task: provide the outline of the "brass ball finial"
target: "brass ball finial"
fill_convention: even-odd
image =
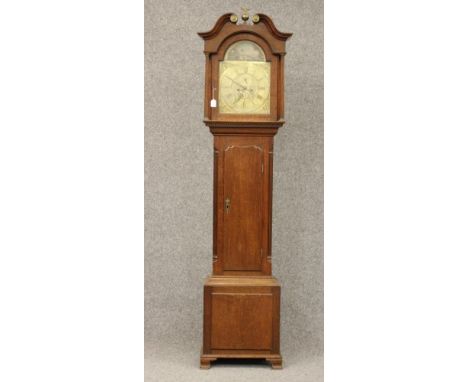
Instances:
[[[233,23],[237,23],[238,19],[238,16],[234,14],[231,14],[230,19],[231,22]]]
[[[249,9],[245,7],[241,7],[242,11],[242,16],[241,16],[243,21],[245,22],[249,19],[249,15],[248,13]]]
[[[252,19],[253,23],[258,23],[260,20],[260,16],[257,14],[256,14],[252,16]]]

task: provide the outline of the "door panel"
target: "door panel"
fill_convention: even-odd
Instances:
[[[264,149],[261,141],[249,141],[242,139],[235,140],[234,138],[226,141],[224,148],[224,222],[223,226],[224,250],[224,270],[231,271],[260,271],[262,264],[263,223],[262,219],[264,174]]]
[[[212,321],[211,344],[212,349],[229,349],[270,350],[272,346],[273,298],[271,293],[212,293]]]

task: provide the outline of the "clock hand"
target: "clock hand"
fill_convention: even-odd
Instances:
[[[243,98],[242,94],[238,94],[238,96],[236,100],[235,99],[234,104],[236,104]]]
[[[234,83],[241,87],[245,90],[247,89],[247,87],[234,80],[228,76],[225,77],[227,78],[233,82]]]

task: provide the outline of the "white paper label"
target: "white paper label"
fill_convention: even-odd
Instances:
[[[217,107],[217,103],[216,99],[212,99],[210,102],[210,106],[213,108]]]

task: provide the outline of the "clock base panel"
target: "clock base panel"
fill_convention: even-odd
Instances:
[[[204,290],[204,316],[203,345],[200,364],[200,368],[209,368],[211,362],[219,358],[237,358],[241,359],[256,358],[263,358],[270,362],[273,368],[281,368],[282,362],[279,343],[280,311],[280,285],[274,277],[268,276],[212,276],[205,281]]]

